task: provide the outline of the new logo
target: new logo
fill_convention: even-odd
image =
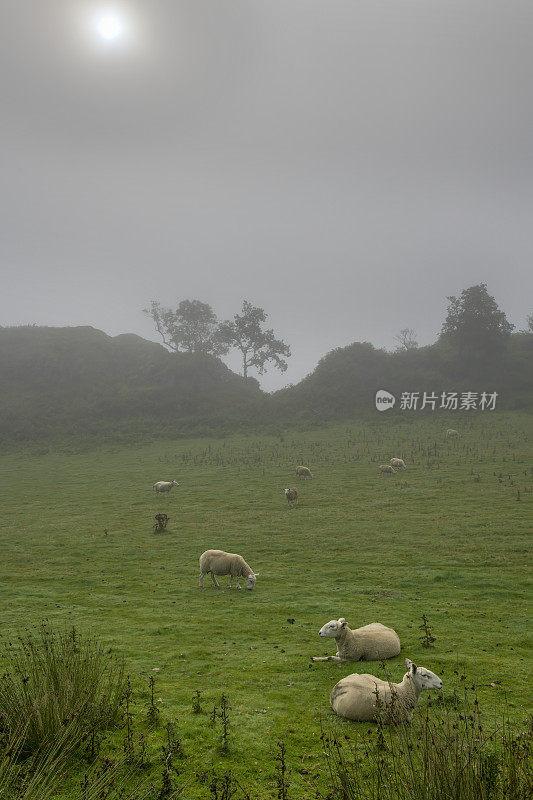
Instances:
[[[375,399],[375,406],[378,411],[385,411],[394,407],[396,400],[395,396],[385,390],[381,389],[376,392]]]

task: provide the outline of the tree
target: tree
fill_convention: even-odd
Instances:
[[[416,334],[414,330],[410,328],[403,328],[394,338],[398,343],[397,351],[405,351],[419,348],[418,342],[416,339]]]
[[[468,360],[487,358],[501,353],[514,327],[507,319],[505,313],[499,309],[495,299],[487,293],[486,284],[482,283],[464,290],[459,297],[449,296],[447,316],[442,327],[440,340],[448,343],[463,357]]]
[[[144,313],[148,314],[153,320],[157,330],[166,346],[174,350],[209,355],[220,356],[228,351],[228,345],[221,340],[219,333],[219,324],[215,314],[209,305],[198,300],[182,300],[175,311],[161,306],[160,302],[152,301],[149,309],[144,309]]]
[[[249,367],[255,367],[261,375],[266,371],[266,363],[271,362],[282,371],[287,370],[287,362],[283,359],[291,355],[289,346],[279,339],[275,338],[273,329],[264,329],[263,325],[266,321],[267,315],[263,309],[254,306],[247,301],[243,301],[242,314],[235,315],[232,321],[226,321],[220,325],[220,337],[229,347],[233,347],[239,350],[242,356],[243,374],[247,378]]]

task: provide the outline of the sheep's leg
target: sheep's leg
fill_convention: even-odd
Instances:
[[[238,590],[241,590],[241,587],[239,581],[239,577],[236,577],[236,586]]]
[[[340,662],[345,660],[340,657],[341,656],[336,655],[335,656],[321,657],[311,657],[311,660],[315,662]]]
[[[202,571],[199,578],[199,587],[202,588],[203,588],[203,580],[204,574]]]
[[[211,572],[211,576],[215,587],[220,588],[215,576],[214,573]]]
[[[227,587],[228,589],[231,588],[231,585],[233,577],[230,573],[230,575],[229,582]]]

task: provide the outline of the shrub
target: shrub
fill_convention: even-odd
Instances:
[[[0,733],[5,739],[15,736],[21,737],[19,747],[22,757],[37,752],[42,745],[53,740],[61,741],[63,732],[70,731],[69,740],[113,727],[117,723],[125,684],[123,666],[106,652],[102,645],[90,638],[80,636],[74,627],[69,633],[54,633],[44,624],[36,635],[28,634],[18,639],[15,643],[5,642],[0,650],[0,661],[4,666],[0,687]]]

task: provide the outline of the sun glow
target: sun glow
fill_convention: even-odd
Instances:
[[[106,57],[110,59],[136,57],[145,52],[145,48],[147,43],[145,34],[147,28],[146,21],[132,5],[120,0],[80,0],[81,12],[72,10],[71,15],[72,22],[85,46],[96,58]]]
[[[101,38],[108,41],[118,40],[123,34],[123,24],[119,18],[115,15],[107,14],[100,17],[97,23],[97,30]]]

